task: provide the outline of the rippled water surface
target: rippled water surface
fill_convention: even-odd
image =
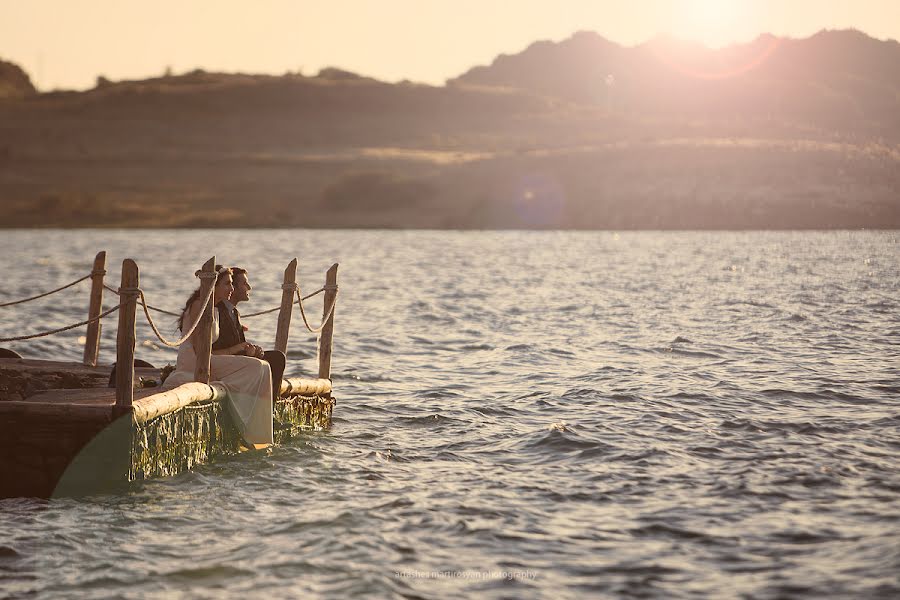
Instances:
[[[334,426],[264,453],[230,458],[177,477],[148,482],[119,495],[73,499],[0,501],[0,596],[78,598],[247,597],[262,592],[280,597],[547,598],[615,597],[890,598],[900,595],[900,246],[897,232],[741,233],[235,231],[5,231],[0,238],[0,251],[6,259],[0,303],[48,289],[86,273],[97,250],[108,250],[113,285],[123,257],[136,258],[149,304],[177,310],[196,283],[192,273],[210,256],[249,267],[255,290],[245,313],[278,305],[282,270],[297,255],[303,290],[318,289],[331,262],[341,262],[333,372],[337,404]],[[0,338],[81,321],[87,310],[87,285],[81,284],[48,300],[0,310]],[[79,360],[81,329],[31,342],[3,344],[29,357]],[[310,375],[314,370],[314,341],[294,324],[288,375]],[[174,351],[158,346],[140,317],[138,357],[159,365],[174,361]],[[249,320],[251,340],[272,346],[275,315]],[[113,361],[114,319],[105,326],[101,360]],[[161,318],[166,333],[173,334],[171,317]]]

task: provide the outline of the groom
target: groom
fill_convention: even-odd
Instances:
[[[219,325],[219,337],[213,345],[213,349],[221,349],[230,347],[241,342],[246,342],[244,333],[245,329],[241,322],[237,306],[241,302],[249,300],[251,288],[248,278],[246,269],[238,267],[231,267],[234,291],[230,299],[220,301],[217,305]],[[247,355],[265,360],[270,364],[272,375],[273,398],[277,398],[280,393],[280,387],[286,364],[286,355],[279,350],[263,351],[260,346],[252,345],[251,349],[244,352]]]

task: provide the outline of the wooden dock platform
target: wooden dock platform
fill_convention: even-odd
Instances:
[[[86,367],[80,364],[26,359],[0,359],[0,497],[30,496],[45,497],[93,492],[152,477],[172,475],[222,456],[237,454],[242,450],[240,438],[226,403],[226,389],[220,384],[187,383],[172,389],[158,386],[135,389],[132,408],[124,410],[116,406],[116,389],[107,387],[111,366]],[[302,431],[328,428],[335,403],[329,379],[283,379],[280,394],[274,405],[275,443],[282,443]],[[136,368],[145,382],[159,382],[161,369]],[[80,388],[49,387],[76,383]]]
[[[23,496],[49,497],[105,491],[152,477],[174,475],[201,463],[246,450],[232,414],[228,391],[222,383],[210,380],[214,271],[215,257],[210,258],[197,273],[206,302],[199,318],[186,330],[204,332],[196,344],[197,364],[193,382],[166,388],[163,369],[135,366],[136,312],[139,304],[160,342],[172,347],[186,342],[187,336],[178,341],[166,341],[155,327],[147,309],[159,310],[147,304],[139,284],[138,266],[132,259],[123,260],[121,285],[117,291],[104,284],[106,253],[99,252],[89,274],[59,288],[29,298],[0,303],[0,309],[47,297],[90,278],[92,283],[87,321],[54,330],[0,339],[5,342],[32,339],[87,325],[88,330],[82,363],[26,359],[6,350],[0,353],[0,364],[0,498]],[[318,377],[309,379],[295,378],[283,379],[273,407],[274,442],[279,444],[302,431],[330,427],[334,404],[330,375],[333,331],[337,291],[337,263],[327,270],[324,287],[303,298],[296,280],[297,258],[285,268],[281,306],[245,317],[262,315],[278,310],[275,348],[286,354],[293,304],[299,304],[306,329],[318,335]],[[101,319],[118,310],[116,359],[118,366],[112,379],[112,366],[97,365]],[[307,321],[302,301],[323,292],[322,324],[313,330]],[[102,311],[103,288],[113,289],[119,304]]]

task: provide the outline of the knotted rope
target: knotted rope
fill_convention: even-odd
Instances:
[[[95,274],[105,274],[105,271],[100,271],[96,272],[92,272],[70,283],[56,289],[27,298],[0,304],[0,307],[5,307],[24,303],[48,296],[66,289],[75,285],[91,277]]]
[[[56,329],[35,334],[5,338],[0,338],[0,342],[19,341],[43,337],[62,332],[73,329],[98,321],[119,309],[123,305],[119,304],[102,313],[96,317],[71,325]]]

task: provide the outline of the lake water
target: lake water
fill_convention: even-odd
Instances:
[[[136,258],[149,304],[177,311],[196,284],[193,274],[210,255],[248,267],[255,290],[245,313],[278,305],[283,268],[296,255],[303,291],[320,288],[328,265],[341,262],[333,369],[337,405],[334,426],[263,453],[230,458],[180,476],[136,485],[128,493],[77,499],[0,501],[0,596],[82,598],[245,597],[263,592],[279,597],[568,598],[600,597],[896,598],[900,593],[900,240],[898,232],[677,232],[95,231],[3,231],[0,240],[5,266],[0,303],[55,287],[86,273],[97,250],[109,251],[109,281],[117,286],[122,258]],[[85,319],[88,285],[84,283],[45,300],[0,310],[0,338],[60,326]],[[80,360],[82,329],[28,342],[2,345],[31,358]],[[294,324],[288,375],[303,376],[314,372],[315,341]],[[141,314],[137,356],[158,366],[174,361],[175,351],[158,347]],[[250,340],[272,347],[275,314],[248,320]],[[101,361],[113,361],[116,320],[104,329]],[[174,335],[171,317],[161,317],[167,334]]]

